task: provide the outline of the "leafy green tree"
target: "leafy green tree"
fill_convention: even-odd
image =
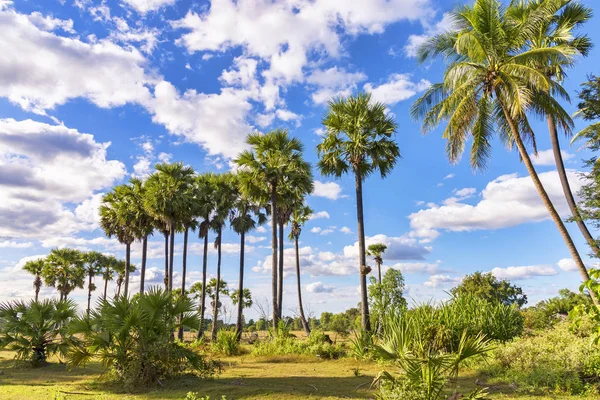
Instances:
[[[333,331],[338,335],[345,337],[349,334],[350,322],[347,317],[343,312],[339,314],[335,314],[331,317],[331,321],[329,321],[329,329]]]
[[[242,152],[235,161],[242,171],[246,171],[251,179],[242,181],[241,189],[252,199],[260,204],[270,201],[271,214],[272,258],[272,287],[273,329],[276,330],[280,316],[278,311],[279,307],[277,303],[278,295],[278,260],[277,225],[278,217],[277,200],[279,187],[287,182],[296,180],[303,177],[310,176],[310,165],[302,157],[303,145],[297,138],[289,138],[287,130],[279,129],[263,134],[250,134],[247,139],[247,143],[252,146],[252,150]]]
[[[86,272],[88,279],[88,290],[87,307],[86,312],[89,316],[91,305],[91,300],[92,292],[97,288],[93,281],[94,277],[101,273],[105,265],[109,262],[104,255],[98,252],[92,251],[83,254],[83,261],[86,266]]]
[[[361,293],[362,323],[363,329],[369,331],[371,327],[369,316],[367,288],[367,275],[370,271],[366,264],[366,254],[363,207],[363,192],[362,185],[366,178],[378,171],[383,179],[390,173],[400,156],[400,152],[397,144],[394,139],[397,126],[393,119],[386,111],[386,106],[382,103],[371,101],[371,94],[362,93],[357,95],[330,101],[327,114],[323,122],[327,132],[322,141],[317,147],[319,158],[318,167],[321,174],[339,178],[347,173],[353,172],[355,180],[358,230],[359,264]]]
[[[38,302],[39,293],[43,282],[42,277],[43,269],[46,262],[44,258],[40,258],[40,259],[28,261],[23,267],[23,269],[31,274],[35,277],[33,285],[35,292],[35,301]]]
[[[528,48],[528,43],[531,38],[528,33],[543,28],[545,18],[528,18],[519,24],[507,16],[506,8],[497,0],[476,0],[474,5],[462,7],[450,14],[457,24],[458,30],[435,35],[419,48],[419,58],[423,61],[443,54],[449,62],[444,75],[443,83],[434,84],[411,108],[414,118],[423,119],[423,131],[429,131],[445,122],[446,126],[443,135],[447,142],[447,153],[451,162],[457,162],[464,151],[468,139],[472,137],[470,156],[471,165],[475,170],[484,168],[491,154],[491,145],[494,134],[498,133],[509,148],[516,147],[542,201],[556,225],[580,271],[584,280],[588,280],[589,276],[572,239],[540,180],[529,155],[525,142],[529,141],[536,152],[535,137],[527,118],[528,111],[544,117],[550,115],[565,130],[569,125],[564,119],[565,114],[550,93],[565,90],[533,65],[549,65],[555,59],[571,59],[572,47],[566,48],[560,45],[544,46],[533,49]]]
[[[302,323],[303,328],[307,335],[310,335],[310,327],[307,322],[304,311],[302,299],[300,264],[299,247],[299,239],[303,226],[308,220],[313,213],[312,209],[303,203],[298,203],[291,213],[291,229],[289,239],[294,241],[295,253],[296,269],[298,300],[300,318]]]
[[[578,107],[577,116],[582,118],[587,121],[596,121],[600,119],[600,77],[592,74],[590,74],[587,81],[582,84],[581,90],[578,95],[579,100]],[[600,122],[594,122],[576,134],[573,138],[571,143],[580,140],[586,140],[587,146],[597,151],[600,146]]]
[[[67,329],[71,320],[76,316],[76,304],[71,300],[60,301],[48,299],[42,301],[32,300],[27,303],[20,301],[0,304],[0,348],[16,352],[15,358],[19,361],[29,362],[34,366],[44,365],[48,357],[58,354],[65,355],[68,348],[76,340],[69,334]]]
[[[64,248],[62,249],[52,249],[42,270],[42,276],[46,285],[56,288],[60,294],[60,300],[66,300],[69,294],[76,288],[83,288],[85,280],[86,271],[84,267],[82,253],[73,249]]]
[[[319,319],[320,325],[321,326],[323,330],[329,330],[332,317],[333,317],[333,313],[329,312],[323,312],[320,317]]]
[[[519,308],[527,303],[527,296],[523,293],[522,288],[516,285],[512,284],[507,280],[498,280],[491,272],[483,273],[478,271],[465,277],[459,285],[451,290],[451,293],[456,296],[471,295],[490,302],[495,302],[507,305],[516,304]]]
[[[385,273],[383,279],[380,284],[374,277],[370,277],[369,295],[369,299],[372,315],[378,320],[378,327],[377,331],[381,332],[383,321],[385,316],[390,313],[396,313],[404,311],[407,307],[407,303],[403,295],[405,287],[403,275],[400,270],[390,268]]]
[[[367,251],[367,255],[372,256],[378,268],[378,281],[380,284],[382,283],[381,266],[383,263],[383,255],[387,249],[386,245],[382,243],[374,243],[376,244],[369,245]]]

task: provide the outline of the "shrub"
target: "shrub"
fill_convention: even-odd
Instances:
[[[370,332],[362,329],[354,332],[354,337],[350,338],[350,353],[354,358],[359,359],[364,359],[368,357],[372,348],[374,344],[374,335]]]
[[[54,300],[32,301],[28,303],[20,301],[0,304],[0,349],[5,348],[16,352],[16,360],[22,362],[29,362],[33,367],[45,364],[48,357],[56,354],[65,355],[70,345],[75,344],[77,340],[67,330],[70,321],[76,316],[76,304],[71,300],[60,301]]]
[[[268,339],[264,341],[255,343],[252,354],[258,356],[290,355],[291,354],[316,356],[325,359],[336,359],[345,356],[346,352],[346,348],[340,344],[332,344],[328,336],[319,330],[314,330],[306,341],[301,341],[290,335],[286,329],[282,328],[277,330],[277,334],[273,335]]]
[[[216,365],[208,361],[191,347],[173,340],[173,333],[181,326],[189,328],[197,327],[198,319],[191,301],[186,297],[174,297],[160,288],[152,288],[147,293],[129,298],[122,296],[112,300],[101,302],[99,308],[91,313],[90,317],[85,316],[77,319],[72,324],[71,333],[83,336],[82,344],[72,348],[68,354],[68,364],[72,367],[83,365],[91,359],[98,359],[113,377],[127,386],[135,386],[151,384],[175,377],[184,373],[193,373],[200,376],[210,376],[216,372]]]
[[[600,381],[600,351],[594,345],[590,337],[581,337],[570,332],[568,323],[563,322],[556,325],[553,329],[541,332],[536,336],[521,338],[498,348],[495,352],[493,362],[481,369],[487,374],[499,379],[517,383],[521,390],[534,393],[548,393],[557,391],[572,394],[580,394],[592,389],[589,385]]]
[[[213,350],[220,352],[228,356],[235,355],[239,353],[240,348],[239,343],[237,339],[237,332],[234,330],[221,329],[217,334],[216,341],[212,344]]]

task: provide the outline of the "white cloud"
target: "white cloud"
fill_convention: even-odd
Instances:
[[[552,148],[547,150],[539,151],[537,155],[533,154],[530,155],[532,161],[534,165],[539,166],[556,166],[555,161],[554,154]],[[561,156],[562,154],[563,161],[567,161],[575,157],[574,155],[569,153],[564,150],[561,150]]]
[[[557,274],[557,272],[552,266],[548,265],[535,265],[531,266],[513,266],[505,268],[501,268],[497,267],[490,271],[495,277],[499,279],[518,280],[530,278],[537,276],[552,276]]]
[[[75,33],[73,26],[73,22],[71,19],[67,20],[63,20],[51,17],[52,16],[44,16],[39,12],[34,12],[29,15],[30,22],[40,29],[46,31],[53,31],[57,29],[60,29],[68,33]]]
[[[312,99],[315,104],[323,104],[334,98],[341,97],[348,97],[357,87],[358,83],[366,80],[367,76],[360,72],[352,73],[345,71],[343,68],[333,67],[326,70],[314,70],[306,79],[306,83],[317,88],[311,95]]]
[[[558,267],[562,270],[568,272],[578,271],[578,268],[575,262],[572,258],[564,258],[560,260],[559,260],[557,264]]]
[[[256,232],[261,233],[266,233],[267,231],[267,229],[263,226],[258,226],[260,227],[256,228]]]
[[[461,278],[453,277],[446,275],[436,274],[438,275],[431,275],[427,281],[422,284],[426,286],[434,288],[442,286],[444,287],[453,286],[461,282]]]
[[[394,264],[388,267],[399,270],[404,274],[423,274],[432,275],[439,274],[442,272],[451,272],[440,268],[441,261],[436,261],[435,263],[421,262],[409,262],[411,263],[404,262]]]
[[[0,242],[0,248],[14,248],[12,249],[21,248],[29,248],[33,246],[33,243],[29,242],[20,242],[5,240],[1,241]]]
[[[249,243],[258,243],[266,240],[266,237],[264,236],[256,237],[258,236],[249,235],[245,237]]]
[[[404,48],[405,52],[408,57],[416,57],[418,48],[430,38],[430,37],[450,31],[455,30],[454,23],[450,14],[447,13],[442,16],[442,19],[434,24],[428,23],[429,19],[421,20],[425,28],[425,33],[421,35],[410,34],[408,41]]]
[[[161,8],[166,6],[175,4],[176,0],[121,0],[133,8],[140,13],[144,14],[150,11],[155,11]]]
[[[340,230],[341,233],[347,234],[351,234],[352,232],[352,231],[349,227],[345,226],[343,226]]]
[[[447,175],[444,178],[444,180],[451,179],[455,177],[455,174],[452,173]]]
[[[378,86],[368,83],[364,85],[364,89],[369,92],[371,92],[373,101],[381,102],[386,104],[392,106],[399,102],[410,98],[414,96],[418,93],[427,89],[432,85],[429,81],[422,79],[418,82],[412,82],[410,74],[394,74],[389,77],[387,82]]]
[[[342,187],[338,184],[334,182],[323,182],[316,180],[314,183],[314,190],[312,194],[314,196],[327,198],[332,200],[336,200],[340,198],[342,191]]]
[[[320,212],[313,213],[309,218],[309,220],[324,219],[330,219],[330,216],[328,212],[324,211],[318,211]]]
[[[464,203],[455,198],[451,198],[442,205],[428,204],[428,208],[409,215],[412,231],[411,236],[425,238],[434,238],[438,236],[440,230],[457,231],[488,230],[504,228],[530,222],[539,222],[550,218],[529,176],[520,177],[516,174],[501,176],[490,182],[481,193],[482,199],[474,205]],[[566,218],[569,214],[569,210],[565,200],[560,182],[556,170],[539,174],[540,178],[559,213]],[[576,171],[566,170],[574,194],[578,192],[583,183],[582,179]]]
[[[314,227],[311,229],[311,233],[320,233],[322,230],[322,228],[318,227]]]
[[[313,283],[307,284],[305,287],[306,291],[310,293],[332,293],[336,287],[332,286],[326,285],[321,282],[315,282]]]
[[[424,259],[424,256],[430,253],[431,249],[419,244],[416,239],[406,236],[392,237],[382,234],[371,236],[367,236],[365,240],[367,248],[370,244],[382,243],[386,245],[387,249],[384,255],[384,260],[420,260]],[[346,257],[353,259],[358,259],[358,242],[355,242],[353,245],[344,247],[343,252]]]

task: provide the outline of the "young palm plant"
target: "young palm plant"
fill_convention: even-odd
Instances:
[[[43,282],[42,279],[42,275],[45,262],[46,262],[44,258],[40,258],[40,259],[29,261],[23,266],[23,269],[31,274],[35,277],[33,285],[35,292],[35,301],[38,302],[39,293]]]
[[[382,283],[381,266],[383,262],[383,254],[387,250],[387,246],[382,243],[376,243],[369,246],[367,250],[367,255],[372,256],[377,264],[378,272],[378,281],[380,285]]]
[[[369,331],[371,327],[369,316],[367,288],[367,275],[370,271],[366,264],[366,253],[363,208],[363,193],[362,184],[369,175],[378,171],[383,179],[389,174],[400,157],[400,152],[394,137],[397,127],[392,117],[387,113],[384,104],[371,101],[371,94],[361,93],[356,96],[351,96],[330,101],[328,112],[323,122],[327,132],[321,143],[317,147],[319,158],[318,167],[322,175],[340,177],[350,172],[354,174],[356,194],[361,299],[362,329]]]
[[[301,321],[303,328],[307,335],[310,335],[310,328],[305,316],[302,299],[300,264],[299,247],[299,238],[304,224],[308,221],[309,217],[313,214],[313,210],[302,202],[297,203],[291,214],[291,230],[289,236],[290,240],[294,241],[295,255],[297,291],[298,291],[298,304]]]
[[[411,107],[414,118],[423,119],[423,130],[426,132],[447,121],[443,136],[447,141],[447,153],[451,162],[457,162],[464,151],[468,138],[472,138],[470,161],[473,169],[481,169],[485,167],[491,153],[491,140],[496,129],[509,148],[516,147],[540,197],[557,227],[585,281],[589,279],[588,273],[569,233],[549,197],[532,163],[525,142],[530,142],[535,153],[535,137],[527,118],[527,112],[553,116],[557,122],[560,117],[550,91],[565,91],[544,73],[531,65],[570,64],[573,51],[571,46],[558,45],[527,49],[528,32],[540,29],[547,16],[529,18],[520,25],[506,16],[506,10],[498,0],[476,0],[473,7],[465,6],[452,13],[458,31],[433,36],[419,50],[419,59],[424,60],[443,54],[450,60],[442,83],[435,84]]]

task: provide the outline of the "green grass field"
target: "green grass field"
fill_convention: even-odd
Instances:
[[[125,393],[121,387],[98,379],[102,367],[98,364],[90,364],[85,368],[68,371],[64,365],[54,362],[45,367],[35,369],[27,368],[13,368],[13,354],[3,350],[0,354],[0,399],[138,399],[182,399],[191,391],[218,400],[224,395],[229,399],[268,399],[297,400],[310,398],[315,399],[365,399],[374,398],[374,392],[370,387],[373,377],[383,368],[375,363],[365,362],[348,359],[325,361],[313,357],[293,356],[261,357],[243,356],[220,358],[223,364],[223,372],[213,379],[206,380],[190,377],[164,383],[164,387],[140,388],[134,393]],[[576,399],[568,396],[529,396],[515,394],[508,384],[492,385],[492,399],[518,399],[522,400],[545,399]],[[465,391],[475,387],[476,375],[467,372],[462,375],[458,382],[459,388]],[[354,373],[358,368],[358,376]]]

